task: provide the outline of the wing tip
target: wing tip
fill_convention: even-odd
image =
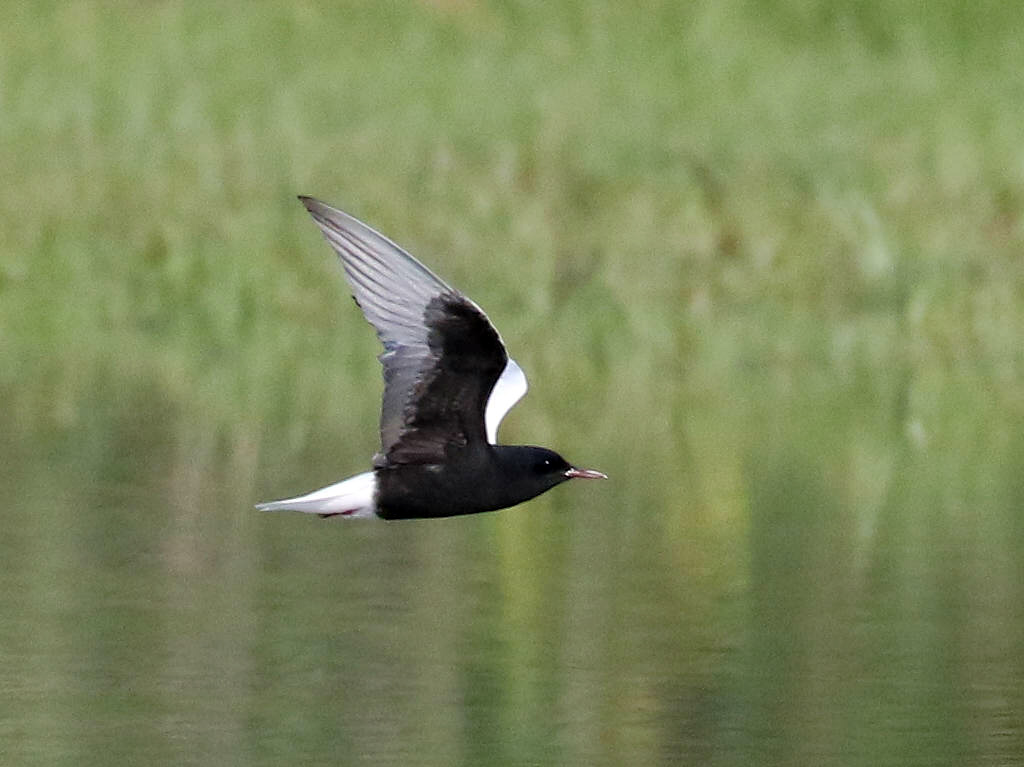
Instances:
[[[327,207],[326,204],[314,197],[306,195],[297,195],[297,198],[310,213],[321,212]]]
[[[303,195],[296,195],[299,200],[336,249],[338,245],[329,237],[328,232],[346,232],[354,235],[361,240],[365,240],[368,235],[378,237],[386,241],[384,237],[355,217],[314,197]]]

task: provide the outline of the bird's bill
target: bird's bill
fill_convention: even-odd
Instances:
[[[587,469],[571,468],[565,472],[565,477],[570,478],[595,479],[607,479],[607,475],[599,471]]]

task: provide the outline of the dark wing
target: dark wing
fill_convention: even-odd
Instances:
[[[485,412],[489,396],[509,360],[499,335],[480,308],[446,284],[402,248],[358,220],[313,198],[299,197],[339,256],[357,303],[386,348],[380,356],[385,383],[380,425],[383,456],[388,463],[435,463],[444,460],[446,448],[486,441]]]

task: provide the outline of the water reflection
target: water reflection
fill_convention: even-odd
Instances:
[[[621,455],[597,436],[583,433],[572,452],[609,468],[613,483],[565,488],[515,511],[457,519],[387,523],[326,523],[297,515],[259,515],[249,504],[289,481],[313,486],[361,460],[340,442],[287,458],[246,418],[220,422],[199,416],[146,385],[130,385],[113,393],[98,385],[92,415],[65,426],[7,415],[1,486],[6,499],[0,669],[5,747],[15,763],[109,763],[676,764],[1011,764],[1022,757],[1024,580],[1019,463],[1024,443],[1008,425],[954,451],[924,450],[907,440],[898,421],[821,401],[808,408],[736,409],[734,401],[684,411],[681,439]],[[626,435],[629,414],[613,415],[610,427]],[[816,409],[834,408],[825,429]]]

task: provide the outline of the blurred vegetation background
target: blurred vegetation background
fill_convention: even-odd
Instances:
[[[669,763],[682,754],[706,763],[782,763],[839,751],[871,765],[912,752],[930,765],[1022,753],[1021,722],[1009,728],[1004,712],[1020,704],[1024,586],[1024,435],[1024,18],[1012,3],[769,2],[296,2],[251,4],[74,0],[9,4],[0,33],[0,478],[5,494],[5,582],[8,713],[0,725],[22,763],[139,753],[180,763],[197,742],[221,764],[290,758],[495,763]],[[521,509],[452,525],[321,526],[250,512],[252,502],[311,489],[364,469],[375,448],[380,385],[376,340],[353,305],[332,255],[294,197],[301,192],[348,210],[396,240],[486,309],[531,380],[531,394],[506,420],[502,441],[546,444],[613,477],[601,488],[563,490]],[[390,664],[426,682],[394,710],[364,712],[387,661],[352,672],[359,700],[338,701],[337,679],[315,664],[340,652],[328,637],[355,620],[342,581],[385,591],[363,617],[398,644]],[[503,668],[498,677],[469,673],[461,715],[435,705],[450,666]],[[157,617],[176,630],[161,673],[146,675]],[[847,628],[868,614],[884,631],[837,651],[834,619]],[[180,677],[228,668],[228,681],[182,702]],[[883,733],[923,699],[929,715],[921,731]],[[979,676],[1000,694],[957,707]],[[53,724],[81,719],[100,693],[105,702],[80,729]],[[128,741],[102,734],[134,722]],[[386,605],[409,608],[390,625]],[[410,730],[380,728],[398,715]],[[571,671],[605,669],[581,681]]]

